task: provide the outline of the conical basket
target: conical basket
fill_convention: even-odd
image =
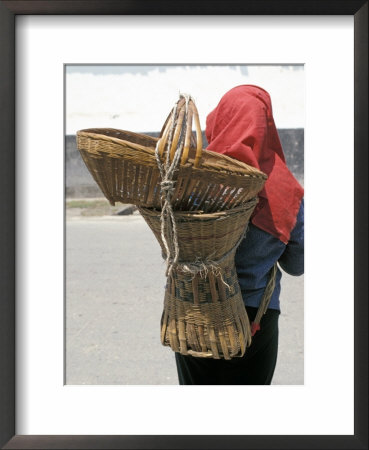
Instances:
[[[175,210],[212,212],[230,209],[239,206],[257,195],[268,177],[259,170],[239,161],[221,154],[202,149],[201,130],[195,105],[191,100],[187,106],[190,113],[185,122],[179,119],[185,108],[183,99],[176,104],[177,115],[171,115],[172,120],[167,120],[160,139],[127,131],[108,128],[96,128],[77,131],[77,146],[89,171],[105,196],[113,206],[115,202],[130,203],[140,206],[160,209],[162,205],[162,175],[158,166],[158,158],[163,165],[169,152],[173,160],[173,150],[177,147],[179,140],[187,139],[179,165],[173,176],[173,189],[170,202]],[[196,122],[197,149],[191,147],[190,142],[191,138],[190,133],[193,118]],[[174,135],[173,141],[169,142],[171,136]],[[174,129],[172,135],[169,131]],[[181,129],[186,125],[186,130]],[[158,147],[159,153],[155,154]]]
[[[175,212],[176,232],[179,250],[179,259],[168,277],[164,301],[164,307],[161,322],[161,340],[162,344],[181,354],[219,359],[229,359],[243,355],[251,341],[251,333],[250,324],[240,291],[234,260],[235,251],[244,234],[257,201],[253,199],[243,206],[228,211],[206,214],[199,213]],[[158,240],[164,255],[166,250],[162,237],[161,212],[145,208],[138,209]]]

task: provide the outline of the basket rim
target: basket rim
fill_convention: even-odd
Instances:
[[[179,210],[173,211],[173,213],[176,219],[183,220],[191,219],[198,220],[204,220],[226,218],[230,218],[230,216],[238,215],[244,213],[248,211],[252,208],[258,203],[258,197],[254,197],[245,203],[240,206],[230,209],[220,211],[216,211],[211,213],[205,213],[201,210],[187,211],[183,211]],[[153,208],[139,206],[138,209],[139,211],[144,213],[153,217],[159,217],[162,211],[155,208]]]
[[[143,151],[150,156],[155,157],[155,146],[159,138],[147,135],[143,133],[138,133],[127,130],[112,128],[89,128],[76,131],[76,137],[83,137],[96,140],[109,141],[123,147],[129,146],[133,149]],[[220,153],[215,152],[211,150],[203,149],[202,154],[201,162],[198,168],[194,168],[194,170],[214,170],[218,172],[233,173],[236,175],[258,177],[266,181],[268,176],[263,172],[256,168],[236,159]],[[132,142],[128,140],[106,135],[103,131],[123,133],[127,133],[131,135],[148,139],[153,141],[152,147]],[[181,167],[193,165],[194,161],[194,157],[189,157],[187,163]],[[220,163],[223,161],[232,167],[218,167],[216,163]],[[111,153],[111,150],[101,148],[98,153]],[[89,149],[83,148],[83,150],[89,152]]]
[[[121,139],[96,132],[96,130],[100,130],[97,127],[92,129],[77,130],[76,135],[77,137],[81,136],[96,140],[100,140],[113,142],[124,147],[128,145],[134,149],[142,151],[146,151],[151,154],[153,148],[142,144],[138,144],[134,142],[125,139]],[[132,132],[127,130],[123,130],[110,128],[104,128],[100,129],[114,132],[128,133],[135,136],[139,137],[143,137],[151,140],[156,138],[148,135]],[[98,150],[101,153],[108,153],[108,151],[103,148]]]

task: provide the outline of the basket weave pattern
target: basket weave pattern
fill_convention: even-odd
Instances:
[[[242,356],[250,342],[250,323],[243,302],[239,287],[233,260],[233,255],[224,263],[218,276],[210,272],[205,279],[196,274],[193,278],[174,269],[166,288],[164,303],[164,309],[161,322],[161,342],[184,355],[229,359],[233,357]],[[225,277],[227,272],[232,273],[232,277]],[[224,281],[229,285],[225,286]]]
[[[177,229],[177,234],[179,242],[179,259],[182,261],[209,260],[207,259],[218,260],[222,257],[236,245],[245,231],[252,213],[258,201],[254,198],[242,206],[228,211],[220,211],[215,213],[209,214],[199,212],[190,213],[177,211],[174,213]],[[152,230],[160,245],[164,254],[166,250],[161,237],[161,212],[157,210],[153,209],[139,207],[139,211]]]
[[[237,209],[210,214],[175,212],[179,251],[179,261],[168,278],[165,294],[163,315],[161,321],[161,342],[176,351],[186,355],[227,359],[243,355],[250,342],[250,325],[240,291],[234,260],[236,248],[245,231],[250,217],[258,201],[254,199]],[[164,253],[165,249],[161,236],[161,212],[140,207],[140,212],[154,233]],[[204,270],[200,266],[198,272],[188,272],[186,262],[193,262],[196,267],[196,261],[208,263]]]
[[[77,146],[85,163],[91,174],[105,196],[111,204],[118,202],[135,204],[139,206],[161,208],[160,184],[161,180],[155,157],[155,150],[157,139],[127,131],[111,129],[90,129],[77,131]],[[236,207],[256,196],[262,187],[266,178],[265,174],[250,166],[223,155],[203,150],[199,168],[194,166],[194,161],[190,151],[189,159],[179,167],[175,180],[175,190],[172,197],[173,208],[177,210],[192,211],[202,210],[206,212],[212,212]]]

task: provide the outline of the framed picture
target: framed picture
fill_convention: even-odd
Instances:
[[[367,448],[367,237],[368,233],[367,212],[367,62],[368,4],[364,1],[322,2],[318,4],[263,1],[252,3],[169,5],[160,1],[150,6],[138,2],[133,6],[127,2],[1,1],[0,5],[1,99],[1,194],[4,207],[1,238],[2,259],[1,346],[1,367],[0,444],[7,448]],[[65,181],[64,138],[67,124],[64,120],[66,68],[85,64],[179,64],[211,65],[286,64],[303,66],[306,74],[306,130],[305,177],[307,213],[307,242],[305,308],[305,327],[306,357],[304,386],[197,387],[118,385],[111,383],[66,383],[64,368],[66,342],[64,330],[65,260],[64,195]]]

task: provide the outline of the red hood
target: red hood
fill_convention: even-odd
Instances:
[[[242,85],[232,89],[223,96],[218,105],[207,117],[206,124],[206,134],[209,145],[207,149],[230,156],[259,169],[269,176],[263,189],[259,194],[259,202],[251,220],[253,224],[276,237],[286,244],[295,223],[301,200],[304,194],[304,190],[286,166],[284,155],[272,114],[271,100],[269,94],[260,87],[249,85]]]

